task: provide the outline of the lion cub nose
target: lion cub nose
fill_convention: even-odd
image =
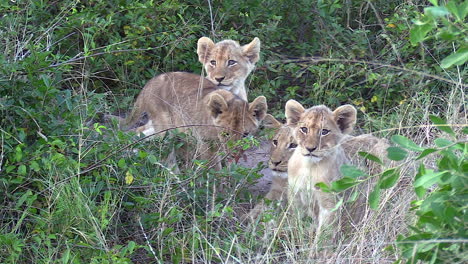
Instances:
[[[278,166],[281,162],[282,161],[275,162],[277,161],[273,161],[271,162],[274,166]]]
[[[306,148],[309,152],[310,153],[311,153],[316,150],[316,147],[312,148],[306,147]]]
[[[219,83],[223,81],[225,79],[224,75],[223,77],[218,77],[214,79],[219,82]]]

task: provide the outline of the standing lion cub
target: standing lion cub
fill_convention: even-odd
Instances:
[[[197,53],[200,61],[203,65],[207,74],[207,78],[220,88],[230,91],[246,101],[247,101],[247,94],[245,86],[245,80],[254,68],[255,64],[259,59],[260,47],[260,41],[258,38],[254,38],[252,42],[241,47],[236,41],[230,40],[224,40],[215,44],[212,40],[206,37],[202,37],[198,41]]]

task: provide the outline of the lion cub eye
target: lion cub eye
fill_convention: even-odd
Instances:
[[[237,64],[237,61],[233,60],[229,60],[228,62],[228,66],[233,66],[233,65]]]
[[[303,133],[307,133],[308,132],[308,128],[306,127],[302,127],[300,128]]]
[[[321,135],[324,136],[328,135],[330,132],[330,130],[326,129],[322,129],[321,131]]]
[[[216,61],[215,60],[211,60],[210,63],[212,66],[216,66]]]
[[[273,140],[273,145],[276,146],[277,146],[278,142],[277,140]]]
[[[291,149],[293,149],[297,147],[297,144],[293,143],[291,143],[288,147]]]

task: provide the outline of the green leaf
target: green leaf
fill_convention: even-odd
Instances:
[[[428,0],[429,2],[433,4],[433,5],[437,7],[438,5],[438,0]]]
[[[117,164],[119,168],[126,168],[126,163],[125,159],[121,158],[121,160],[120,158]]]
[[[159,161],[157,159],[154,155],[150,154],[152,155],[148,155],[148,157],[147,157],[149,162],[153,164],[155,164]]]
[[[360,182],[352,178],[346,177],[331,183],[331,188],[333,191],[340,192],[347,189],[352,187],[358,185]]]
[[[456,17],[457,20],[461,20],[461,15],[457,6],[454,1],[449,1],[446,5],[447,10],[455,17]]]
[[[410,31],[410,41],[412,45],[416,45],[417,43],[422,42],[425,38],[428,32],[430,32],[433,28],[433,27],[432,23],[427,23],[425,24],[419,25],[415,25]]]
[[[315,185],[315,187],[320,188],[320,190],[324,191],[322,192],[330,193],[331,191],[329,186],[323,182],[320,182]]]
[[[341,172],[343,176],[355,179],[362,176],[366,175],[363,171],[359,169],[354,166],[346,164],[345,164],[340,167],[340,172]]]
[[[359,194],[359,191],[357,190],[355,190],[350,196],[346,202],[347,203],[352,203],[356,201]]]
[[[383,163],[379,158],[372,154],[365,152],[358,152],[358,154],[366,159],[373,161],[379,164],[383,165]]]
[[[27,169],[25,165],[21,165],[19,166],[17,171],[18,175],[25,176],[27,172]]]
[[[442,138],[438,138],[434,140],[435,145],[441,148],[445,148],[453,145],[455,144],[451,141],[447,139]]]
[[[400,161],[406,158],[408,154],[404,149],[397,147],[391,147],[387,148],[387,155],[389,159],[396,161]]]
[[[387,189],[393,187],[397,182],[400,176],[400,172],[396,169],[394,168],[392,169],[386,170],[382,175],[380,180],[379,187],[379,188],[383,189]]]
[[[425,149],[417,145],[411,140],[403,136],[399,135],[394,135],[393,137],[392,135],[391,141],[397,144],[406,149],[419,152],[424,150]]]
[[[450,135],[455,136],[455,134],[453,130],[451,128],[443,119],[438,117],[434,115],[430,115],[429,117],[431,121],[435,124],[436,127],[442,131],[443,131],[450,134]]]
[[[445,69],[451,67],[452,65],[456,65],[458,66],[464,64],[468,59],[468,47],[464,47],[459,49],[454,53],[444,58],[441,62],[441,67]]]
[[[380,202],[380,188],[377,188],[377,187],[370,193],[369,198],[369,204],[371,209],[376,210],[377,210]]]
[[[460,15],[460,20],[464,20],[468,13],[468,1],[465,1],[461,3],[458,7],[458,12]]]
[[[439,7],[435,6],[437,7],[430,7],[424,8],[424,11],[426,15],[437,17],[440,17],[449,15],[450,13],[447,9],[446,7]]]
[[[426,149],[415,159],[417,160],[421,159],[425,157],[430,154],[435,152],[439,150],[435,149],[429,148],[431,149]]]
[[[415,181],[413,185],[415,187],[421,187],[419,186],[426,188],[426,189],[439,181],[441,176],[445,173],[446,173],[446,171],[440,172],[435,172],[432,170],[426,170],[424,174],[420,175],[421,176],[417,179]]]

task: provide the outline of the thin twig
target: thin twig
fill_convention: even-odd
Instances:
[[[211,34],[214,38],[215,35],[214,24],[213,14],[212,11],[211,0],[207,0],[209,6],[210,16],[211,30]]]
[[[154,250],[149,241],[148,236],[147,236],[145,231],[143,227],[141,222],[141,218],[139,216],[138,221],[139,225],[145,238],[145,240],[151,252],[158,263],[160,263],[160,262]]]

